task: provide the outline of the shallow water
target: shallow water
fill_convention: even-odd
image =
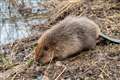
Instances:
[[[44,24],[47,20],[48,19],[34,19],[30,21],[26,22],[28,23],[24,22],[24,20],[18,19],[17,21],[11,22],[11,20],[6,20],[10,18],[10,16],[16,16],[20,17],[22,15],[15,13],[16,11],[13,7],[11,10],[11,15],[9,12],[10,10],[8,10],[8,3],[7,3],[4,1],[0,1],[0,13],[1,11],[0,16],[0,45],[2,44],[6,44],[12,42],[13,42],[17,39],[21,39],[29,36],[32,35],[33,31],[34,30],[32,30],[30,25]],[[38,2],[36,1],[40,2],[44,0],[30,0],[33,1],[33,6]],[[48,11],[45,10],[44,8],[45,12],[44,10],[43,13]],[[26,2],[26,5],[28,5],[28,2]]]
[[[5,21],[5,23],[0,23],[0,44],[5,44],[11,42],[12,42],[17,39],[23,38],[29,36],[31,32],[30,30],[30,26],[29,28],[25,23],[19,21],[16,23],[10,23],[9,21]]]

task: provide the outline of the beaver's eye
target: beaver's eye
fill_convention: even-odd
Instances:
[[[46,47],[45,45],[44,50],[47,51],[48,49],[47,45]]]

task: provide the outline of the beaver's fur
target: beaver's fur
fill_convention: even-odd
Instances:
[[[55,58],[55,57],[59,59],[63,59],[80,51],[88,49],[92,49],[95,48],[96,44],[96,39],[98,38],[100,31],[99,26],[94,22],[86,17],[79,17],[73,16],[69,16],[67,17],[63,20],[56,24],[55,26],[51,27],[52,28],[48,30],[39,38],[37,47],[35,49],[35,60],[37,61],[41,61],[39,62],[45,63],[49,62],[51,58]]]

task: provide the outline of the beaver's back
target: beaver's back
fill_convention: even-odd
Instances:
[[[48,31],[50,36],[50,34],[56,36],[57,37],[61,37],[61,39],[64,38],[71,37],[73,35],[77,34],[81,36],[82,37],[83,36],[84,37],[83,33],[85,33],[91,35],[95,40],[97,36],[98,38],[98,36],[100,32],[99,26],[91,20],[85,17],[77,17],[73,16],[69,16],[67,17],[63,20],[54,26]]]
[[[80,29],[84,31],[85,32],[86,32],[91,35],[95,38],[96,36],[97,38],[100,33],[100,29],[98,25],[93,21],[84,16],[80,17],[73,16],[69,16],[67,17],[63,20],[63,24],[64,24],[70,28],[74,30],[76,28],[78,28],[80,31]]]
[[[61,44],[65,41],[69,42],[71,45],[71,38],[72,40],[73,41],[77,41],[75,40],[79,41],[80,44],[83,45],[83,49],[84,47],[87,48],[92,48],[90,47],[94,45],[94,47],[96,43],[95,43],[97,35],[97,27],[99,30],[99,27],[93,22],[87,18],[85,17],[79,17],[69,16],[67,17],[63,20],[54,26],[46,32],[45,32],[44,36],[45,35],[44,37],[47,37],[50,43],[53,44],[51,43],[56,44],[61,43]],[[84,45],[85,44],[87,45]]]

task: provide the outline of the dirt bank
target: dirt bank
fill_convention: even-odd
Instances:
[[[10,79],[13,78],[13,80],[31,80],[36,79],[40,80],[41,75],[45,75],[46,78],[49,78],[49,80],[96,80],[119,80],[120,78],[120,46],[119,44],[105,43],[107,44],[100,43],[102,44],[97,45],[95,49],[83,52],[75,56],[64,60],[59,62],[60,61],[52,61],[54,62],[44,66],[38,66],[34,64],[31,65],[26,69],[24,71],[17,74],[11,75]],[[120,2],[115,2],[112,0],[70,0],[72,1],[65,0],[67,1],[61,0],[49,0],[51,1],[47,2],[47,5],[45,4],[49,9],[50,11],[49,18],[49,22],[48,26],[50,27],[61,20],[68,15],[85,16],[87,16],[92,19],[97,23],[99,24],[102,32],[110,36],[111,37],[120,39]],[[35,46],[31,45],[27,47],[24,48],[26,49],[19,50],[19,48],[20,42],[18,46],[18,47],[16,47],[12,48],[13,51],[13,55],[15,52],[15,58],[13,61],[18,64],[24,62],[28,60],[24,59],[26,60],[23,59],[30,54],[33,51],[34,47]],[[5,71],[10,69],[14,66],[16,66],[17,65],[12,65],[13,63],[14,62],[10,63],[7,57],[8,57],[9,54],[7,52],[6,56],[4,53],[4,60],[2,55],[0,70],[1,72],[5,72]],[[25,42],[25,44],[30,44],[35,42],[39,37],[38,36],[32,40],[33,36],[30,41],[23,41],[22,46]],[[21,59],[16,58],[16,54],[17,56]],[[5,61],[9,62],[7,65]],[[8,66],[8,64],[11,64],[11,66]],[[18,43],[14,44],[17,46]],[[22,57],[19,56],[23,55],[22,56]]]

